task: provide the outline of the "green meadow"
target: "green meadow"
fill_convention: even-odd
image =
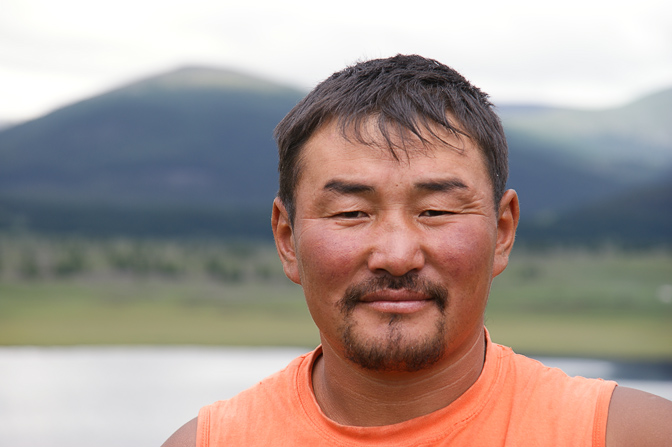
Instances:
[[[0,234],[0,345],[150,344],[265,345],[314,346],[318,341],[317,332],[304,305],[301,289],[285,278],[272,244],[240,241],[58,238],[21,234]],[[518,247],[512,255],[508,269],[493,283],[486,322],[493,339],[523,353],[631,359],[672,360],[672,250],[625,251],[613,248],[528,250]]]

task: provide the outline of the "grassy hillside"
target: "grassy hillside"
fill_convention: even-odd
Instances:
[[[318,335],[304,304],[301,289],[285,278],[273,245],[256,243],[226,242],[204,239],[193,240],[49,238],[17,234],[0,234],[0,345],[139,344],[316,345]],[[672,359],[672,253],[662,250],[639,252],[571,250],[529,251],[515,248],[509,267],[493,284],[486,322],[494,339],[527,353],[625,358]]]

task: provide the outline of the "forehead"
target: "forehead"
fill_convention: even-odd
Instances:
[[[437,126],[425,130],[417,135],[406,129],[388,129],[383,133],[375,120],[371,119],[357,129],[343,128],[334,121],[327,123],[314,132],[302,149],[299,162],[301,172],[298,183],[306,177],[307,171],[328,171],[337,167],[352,170],[353,174],[359,170],[362,160],[375,161],[382,165],[398,165],[402,167],[423,163],[431,165],[441,160],[440,166],[446,168],[452,165],[468,165],[472,168],[487,175],[486,163],[482,152],[466,134],[452,133]]]

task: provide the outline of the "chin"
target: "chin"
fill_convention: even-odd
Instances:
[[[439,320],[427,334],[415,334],[405,326],[403,316],[392,314],[383,334],[373,336],[365,334],[355,323],[347,324],[342,330],[341,337],[347,359],[365,369],[374,371],[387,372],[414,372],[428,368],[436,363],[443,357],[446,350],[445,327],[443,320]]]

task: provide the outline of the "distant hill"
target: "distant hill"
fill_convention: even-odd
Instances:
[[[45,116],[0,132],[0,227],[25,227],[40,231],[76,231],[95,234],[189,234],[270,236],[267,220],[238,224],[246,216],[266,216],[277,186],[277,157],[272,135],[273,127],[303,96],[303,92],[235,72],[198,67],[188,67],[141,81],[57,110]]]
[[[672,221],[669,191],[672,170],[672,88],[645,97],[621,107],[602,110],[573,110],[531,105],[499,107],[499,112],[506,130],[510,149],[510,185],[520,193],[522,215],[519,238],[524,241],[539,243],[557,242],[592,244],[618,241],[631,245],[672,244]]]
[[[507,131],[507,138],[509,146],[509,180],[507,186],[516,190],[519,196],[522,214],[524,219],[547,213],[564,211],[604,199],[639,184],[615,176],[606,174],[593,164],[580,160],[568,154],[561,144],[550,139],[546,140],[518,131]]]
[[[102,202],[118,204],[142,204],[149,201],[160,204],[207,204],[220,206],[243,205],[270,201],[275,191],[267,186],[276,184],[277,155],[271,132],[277,123],[304,94],[298,91],[232,72],[202,68],[187,68],[142,81],[58,110],[46,116],[0,132],[0,194],[28,200],[37,199]]]
[[[519,234],[527,243],[535,245],[550,245],[560,243],[594,246],[615,243],[632,247],[653,246],[665,243],[669,245],[672,241],[672,174],[667,183],[654,186],[649,186],[626,192],[616,197],[584,206],[566,213],[551,214],[524,221],[519,228]]]
[[[522,134],[539,141],[538,151],[550,151],[571,157],[594,170],[605,175],[620,177],[625,182],[644,182],[654,179],[660,179],[672,162],[672,87],[647,96],[621,107],[601,110],[577,110],[542,107],[500,107],[500,114],[508,134]]]
[[[60,109],[38,119],[0,130],[0,228],[23,228],[48,232],[80,232],[92,234],[193,235],[213,235],[223,237],[271,237],[268,222],[271,202],[277,188],[277,152],[271,134],[276,124],[306,93],[240,73],[203,67],[187,67],[140,81]],[[520,238],[553,237],[552,232],[568,228],[558,216],[568,216],[585,206],[595,209],[627,191],[642,191],[662,185],[672,172],[672,140],[668,117],[672,111],[671,89],[614,110],[584,112],[536,106],[499,107],[509,139],[511,172],[509,185],[519,192],[523,214]],[[656,214],[654,207],[641,211]]]

